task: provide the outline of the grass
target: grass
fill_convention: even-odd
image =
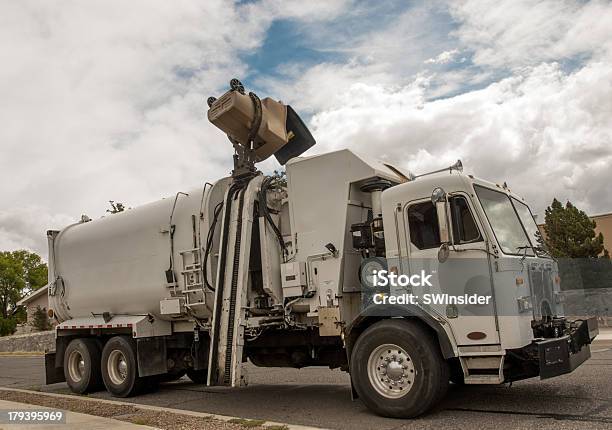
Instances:
[[[131,421],[133,424],[140,425],[148,425],[148,421],[144,418],[140,417],[136,417],[131,420]]]
[[[228,420],[230,423],[239,424],[245,427],[258,427],[265,423],[267,421],[263,420],[253,420],[237,418],[236,418]]]

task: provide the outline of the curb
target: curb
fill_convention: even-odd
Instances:
[[[7,357],[5,356],[14,357],[33,357],[44,356],[45,352],[37,352],[31,351],[33,352],[25,351],[0,351],[0,357]]]
[[[94,428],[99,428],[98,424],[104,423],[104,426],[110,428],[136,428],[140,430],[163,430],[156,427],[132,423],[128,421],[123,421],[112,418],[93,415],[81,412],[65,411],[65,415],[66,421],[63,426],[68,426],[73,428],[77,428],[79,424],[93,424],[90,422],[93,418],[93,422]],[[0,400],[0,405],[4,406],[11,405],[11,410],[54,410],[52,407],[9,401]],[[45,428],[50,425],[53,426],[58,426],[58,423],[53,424],[41,425]],[[81,422],[81,416],[87,417],[85,422]],[[24,428],[28,429],[33,427],[26,424]],[[37,424],[33,424],[32,425],[37,426]],[[73,421],[79,421],[76,423]]]
[[[167,412],[177,414],[203,418],[214,419],[227,422],[234,420],[240,420],[245,419],[242,417],[219,415],[212,413],[199,412],[170,408],[146,405],[136,403],[86,397],[75,395],[70,395],[29,390],[13,388],[0,387],[0,391],[9,392],[17,392],[40,395],[50,397],[69,399],[79,399],[83,401],[124,406],[131,406],[138,409],[159,412]],[[327,430],[323,428],[291,424],[266,420],[261,426],[262,428],[273,427],[285,427],[289,430]]]

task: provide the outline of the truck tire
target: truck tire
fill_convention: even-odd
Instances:
[[[387,319],[374,324],[364,331],[357,340],[352,351],[350,365],[350,373],[353,385],[359,396],[368,408],[381,416],[399,418],[412,418],[424,413],[443,398],[448,388],[449,378],[448,366],[432,336],[416,322],[402,319]]]
[[[101,350],[98,342],[93,339],[85,338],[71,340],[65,351],[64,358],[64,374],[68,385],[71,391],[75,393],[82,394],[101,390],[104,386],[102,381],[100,361],[101,359]]]
[[[101,361],[102,377],[107,391],[116,397],[128,397],[136,394],[142,391],[146,386],[146,379],[138,377],[138,371],[136,355],[136,348],[133,341],[125,336],[115,336],[109,340],[103,348]]]
[[[206,369],[200,370],[188,369],[187,371],[187,375],[191,381],[197,384],[206,384],[207,382],[207,373],[208,373]]]

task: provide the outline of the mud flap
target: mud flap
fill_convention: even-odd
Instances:
[[[142,377],[157,375],[167,373],[167,355],[165,337],[150,337],[148,338],[141,338],[137,339],[137,350],[138,372],[139,376]]]
[[[350,378],[351,392],[351,400],[354,401],[360,398],[354,387],[353,380],[352,382],[352,377]]]
[[[56,367],[56,352],[46,352],[45,355],[45,384],[53,384],[62,382],[66,381],[63,370],[63,367]]]

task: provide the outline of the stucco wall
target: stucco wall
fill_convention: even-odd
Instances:
[[[590,218],[596,222],[596,226],[595,231],[597,233],[601,232],[604,237],[604,247],[612,254],[612,214],[605,214],[592,217]]]
[[[29,302],[26,308],[27,312],[27,321],[31,324],[33,321],[33,316],[38,306],[46,312],[48,305],[48,298],[46,294],[45,294]]]

